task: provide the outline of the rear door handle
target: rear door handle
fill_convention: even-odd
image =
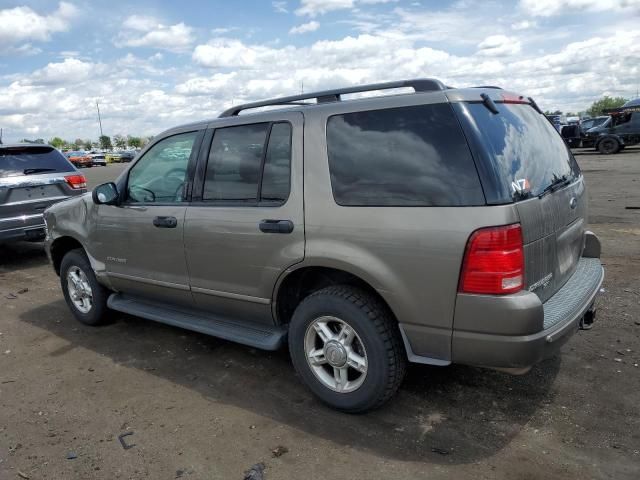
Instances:
[[[260,230],[265,233],[277,233],[288,234],[292,232],[294,228],[293,222],[289,220],[281,220],[265,219],[260,222],[259,225]]]
[[[170,216],[158,216],[153,219],[153,226],[160,228],[177,228],[177,221],[176,217]]]

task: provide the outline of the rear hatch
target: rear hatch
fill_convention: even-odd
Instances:
[[[0,146],[0,220],[43,213],[48,206],[69,196],[86,191],[74,176],[80,175],[62,154],[52,147],[48,146]],[[3,226],[10,229],[11,225],[7,224]]]
[[[525,287],[545,301],[566,283],[575,270],[583,248],[587,214],[587,199],[583,178],[575,159],[557,131],[529,100],[499,91],[489,93],[492,100],[480,101],[480,92],[475,93],[476,101],[456,103],[453,107],[457,110],[474,153],[488,204],[514,204],[519,216],[523,235],[525,259]]]

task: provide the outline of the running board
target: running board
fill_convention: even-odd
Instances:
[[[149,300],[143,300],[117,293],[112,293],[108,299],[107,305],[111,309],[158,322],[190,330],[264,350],[276,350],[285,344],[288,329],[284,327],[264,325],[248,322],[242,322],[218,317],[206,312],[193,309],[181,308]]]

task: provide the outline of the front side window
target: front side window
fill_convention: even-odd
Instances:
[[[330,117],[327,124],[327,144],[330,174],[334,198],[339,205],[348,206],[452,206],[484,204],[484,199],[476,169],[464,136],[449,104],[433,104],[350,113]]]
[[[130,171],[127,188],[128,200],[133,203],[174,203],[183,201],[183,194],[186,183],[187,167],[198,132],[190,132],[172,136],[162,140],[152,146]]]
[[[242,203],[273,202],[283,203],[288,198],[290,182],[291,142],[291,127],[289,123],[259,123],[254,124],[220,128],[215,131],[207,165],[203,195],[203,201],[234,202]]]

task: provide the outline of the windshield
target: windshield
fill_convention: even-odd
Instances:
[[[467,103],[462,106],[475,123],[475,131],[481,146],[481,151],[486,152],[488,156],[484,170],[484,175],[492,177],[489,182],[483,182],[487,199],[491,203],[503,203],[515,201],[539,195],[559,179],[572,179],[579,176],[580,172],[576,162],[562,138],[547,119],[528,104],[513,104],[497,103],[499,114],[494,114],[481,103]]]
[[[68,172],[75,170],[60,152],[50,147],[30,147],[0,147],[0,178],[42,173]]]

